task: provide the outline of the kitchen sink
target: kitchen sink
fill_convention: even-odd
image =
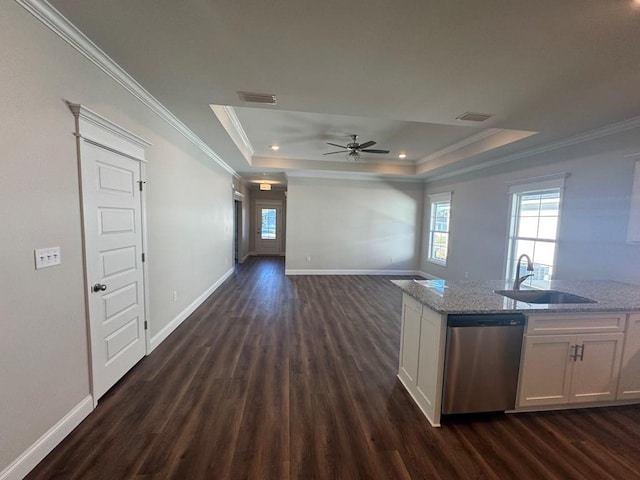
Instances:
[[[596,303],[598,302],[589,298],[569,293],[553,290],[496,290],[494,293],[519,301],[536,304],[569,304],[592,303]]]

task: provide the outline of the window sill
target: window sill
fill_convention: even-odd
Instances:
[[[447,262],[434,259],[427,258],[426,260],[429,264],[430,263],[443,267],[445,267],[447,266]]]

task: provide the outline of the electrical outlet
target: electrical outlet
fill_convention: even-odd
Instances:
[[[306,262],[310,262],[311,261],[311,257],[309,256],[306,257]]]
[[[173,302],[177,302],[178,298],[178,293],[177,291],[173,291],[172,297],[173,301]]]
[[[469,274],[468,272],[464,272],[464,278],[467,279],[469,278]]]
[[[34,251],[35,263],[35,268],[40,269],[57,265],[61,264],[61,258],[60,247],[48,247],[50,248],[37,249]]]

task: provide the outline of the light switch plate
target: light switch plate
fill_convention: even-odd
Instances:
[[[61,263],[60,247],[48,247],[50,248],[37,249],[34,251],[35,261],[35,265],[36,269],[40,269],[57,265]]]

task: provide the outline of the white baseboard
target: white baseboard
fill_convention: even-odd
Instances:
[[[0,480],[21,480],[36,466],[75,428],[93,411],[93,397],[90,395],[86,397],[14,461],[0,473]]]
[[[216,289],[234,273],[234,268],[231,268],[210,287],[198,297],[171,321],[159,332],[151,338],[150,345],[150,352],[152,351],[170,335],[180,324],[204,302]]]
[[[248,252],[247,254],[240,259],[239,258],[239,263],[241,264],[245,262],[251,255],[251,252]]]
[[[338,269],[334,270],[324,269],[285,269],[285,275],[399,275],[403,276],[412,275],[421,275],[420,272],[413,270],[386,270],[348,269]]]

